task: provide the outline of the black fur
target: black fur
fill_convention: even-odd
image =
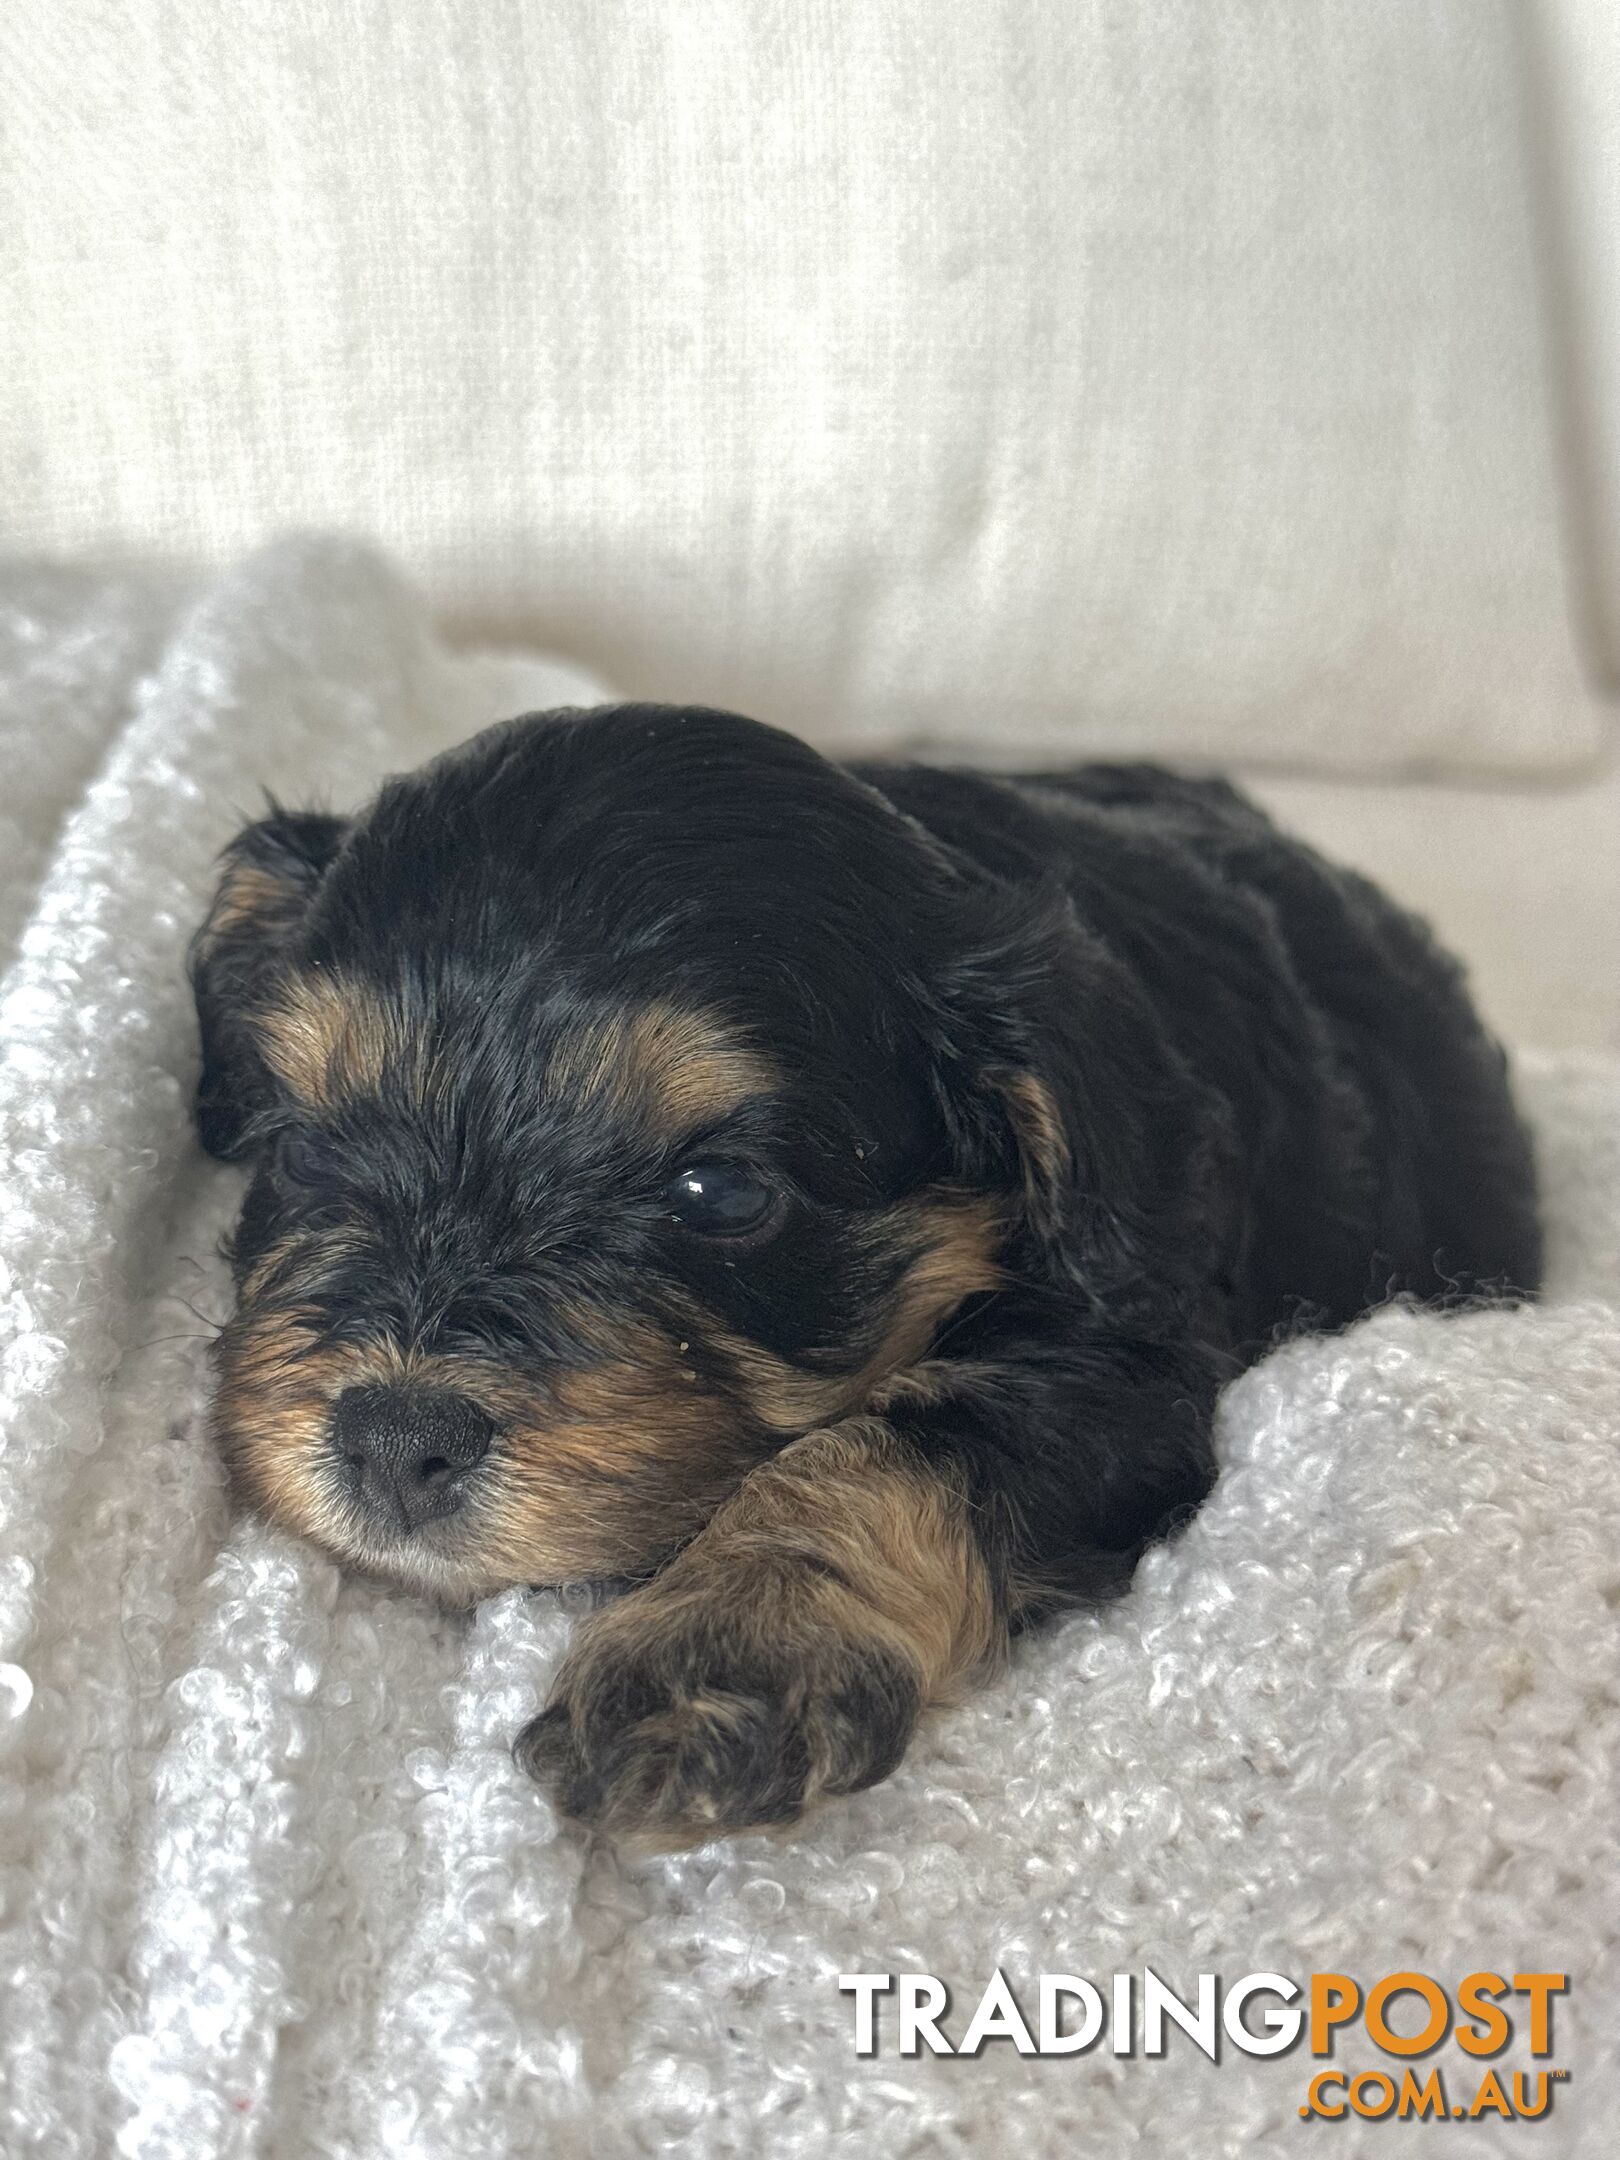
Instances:
[[[902,1263],[864,1234],[875,1213],[924,1187],[1005,1195],[1004,1288],[967,1297],[926,1356],[927,1386],[891,1389],[882,1414],[916,1459],[964,1487],[1006,1622],[1121,1587],[1144,1544],[1194,1508],[1212,1483],[1211,1417],[1219,1388],[1285,1330],[1339,1326],[1393,1294],[1438,1301],[1534,1292],[1541,1267],[1533,1168],[1499,1051],[1474,1016],[1460,972],[1410,914],[1278,830],[1230,786],[1130,764],[1006,778],[904,765],[834,766],[785,734],[709,710],[629,706],[513,721],[385,790],[358,823],[275,813],[238,840],[232,858],[285,881],[288,903],[257,925],[200,937],[195,968],[205,1059],[197,1112],[207,1146],[258,1164],[237,1244],[243,1272],[292,1225],[336,1219],[367,1226],[299,1279],[300,1306],[334,1342],[392,1339],[540,1373],[590,1356],[569,1314],[704,1310],[807,1374],[861,1370],[872,1315]],[[592,1119],[524,1114],[552,1045],[592,1012],[658,998],[724,1017],[790,1076],[785,1088],[726,1127],[724,1147],[766,1167],[789,1201],[774,1235],[738,1251],[670,1238],[655,1195],[675,1164]],[[270,1079],[253,1036],[258,1001],[292,967],[376,985],[421,1038],[449,1046],[429,1125],[388,1092],[313,1125]],[[765,1789],[784,1792],[770,1717],[750,1712],[748,1744],[773,1756]],[[729,1386],[725,1359],[695,1344],[704,1385]],[[574,1754],[566,1776],[595,1793],[604,1773]]]
[[[1053,1578],[1057,1599],[1086,1591],[1205,1492],[1214,1475],[1208,1423],[1219,1386],[1287,1331],[1339,1326],[1395,1295],[1442,1303],[1534,1293],[1541,1281],[1541,1239],[1531,1150],[1510,1096],[1504,1056],[1474,1012],[1461,971],[1416,919],[1364,880],[1287,836],[1233,787],[1144,765],[1102,765],[1008,779],[914,767],[864,770],[896,806],[1024,899],[1026,917],[1000,950],[940,954],[943,1010],[979,1009],[981,1029],[1013,1034],[1012,1054],[1053,1079],[1079,1150],[1074,1186],[1047,1250],[1026,1255],[1027,1289],[981,1307],[952,1339],[954,1355],[995,1368],[961,1392],[968,1458],[991,1517],[1025,1527],[1008,1535],[1018,1565]]]

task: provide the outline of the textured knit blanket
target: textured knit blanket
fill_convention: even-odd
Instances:
[[[1333,1340],[1297,1340],[1230,1388],[1220,1418],[1222,1481],[1191,1529],[1147,1560],[1129,1597],[1023,1644],[1004,1679],[929,1725],[898,1775],[801,1830],[632,1865],[584,1844],[512,1765],[509,1740],[540,1703],[573,1621],[554,1599],[512,1593],[461,1617],[343,1578],[322,1558],[232,1515],[205,1429],[209,1333],[229,1299],[218,1250],[241,1180],[201,1158],[187,1120],[196,1044],[183,960],[217,848],[262,795],[339,804],[501,711],[602,694],[561,667],[447,655],[393,574],[359,549],[303,542],[271,551],[204,592],[39,572],[0,581],[0,2129],[5,2157],[339,2155],[481,2160],[536,2154],[1169,2155],[1386,2151],[1413,2138],[1444,2153],[1610,2154],[1620,2105],[1611,2050],[1620,1997],[1620,1075],[1600,1061],[1521,1062],[1550,1195],[1553,1286],[1540,1308],[1444,1318],[1392,1309]],[[1205,2056],[1173,2029],[1166,2054],[1027,2056],[1003,2038],[970,2059],[900,2054],[882,2014],[877,2053],[861,2057],[842,1973],[933,1973],[951,1988],[955,2038],[996,1968],[1032,2014],[1041,1972],[1111,1979],[1150,1967],[1191,2000],[1199,1976],[1513,1972],[1565,1972],[1552,2061],[1572,2072],[1549,2122],[1302,2123],[1310,2054]],[[1343,2070],[1387,2067],[1357,2027],[1340,2039]],[[1448,2042],[1433,2058],[1466,2098],[1480,2072]]]

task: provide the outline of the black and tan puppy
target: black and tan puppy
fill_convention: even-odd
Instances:
[[[1394,1292],[1439,1299],[1536,1287],[1540,1251],[1531,1165],[1497,1051],[1426,932],[1360,879],[1326,865],[1225,786],[1122,765],[1010,780],[909,767],[841,769],[781,732],[709,710],[633,706],[512,721],[384,791],[358,820],[275,812],[234,841],[193,961],[204,1054],[197,1115],[206,1146],[255,1169],[234,1247],[238,1307],[219,1344],[218,1434],[246,1501],[356,1566],[460,1603],[515,1584],[629,1584],[581,1627],[550,1704],[518,1748],[570,1812],[656,1845],[777,1821],[892,1770],[923,1707],[962,1687],[1041,1614],[1121,1588],[1145,1543],[1191,1512],[1210,1486],[1216,1392],[1284,1328],[1342,1323]]]

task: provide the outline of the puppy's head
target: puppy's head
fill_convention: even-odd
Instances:
[[[853,1412],[920,1356],[965,1304],[992,1289],[1069,1169],[1062,1114],[1042,1072],[968,1013],[975,971],[1015,1003],[1010,954],[984,959],[990,893],[874,791],[775,730],[701,710],[632,707],[514,721],[385,790],[357,821],[276,812],[237,837],[193,957],[204,1057],[197,1116],[206,1146],[253,1169],[233,1252],[239,1303],[220,1343],[219,1437],[249,1503],[355,1564],[460,1601],[505,1585],[639,1574],[683,1543],[754,1464],[793,1436]]]

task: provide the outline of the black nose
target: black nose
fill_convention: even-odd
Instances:
[[[331,1439],[360,1499],[381,1518],[407,1531],[454,1511],[461,1501],[467,1474],[488,1452],[494,1424],[478,1406],[462,1396],[436,1391],[372,1386],[348,1389],[338,1396]]]

